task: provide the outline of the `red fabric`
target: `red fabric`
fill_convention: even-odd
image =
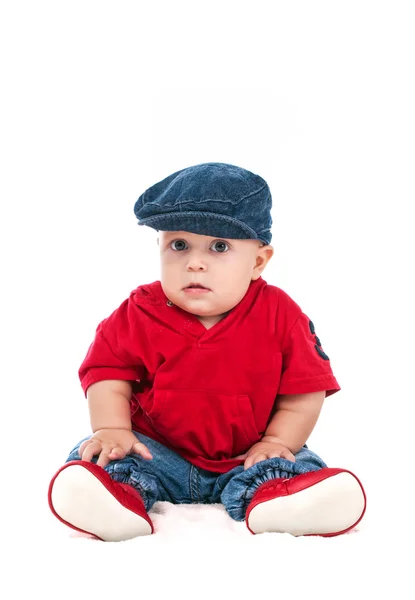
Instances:
[[[172,449],[198,467],[223,474],[244,461],[231,458],[243,453],[262,438],[272,414],[276,394],[300,394],[326,390],[328,396],[340,389],[331,369],[329,360],[324,360],[316,350],[316,336],[311,333],[309,319],[284,291],[260,278],[251,283],[246,294],[239,304],[220,322],[208,329],[193,315],[175,306],[170,306],[159,281],[140,286],[106,319],[99,324],[96,335],[80,368],[79,375],[84,393],[93,382],[109,379],[119,379],[133,381],[133,395],[131,406],[133,428]]]

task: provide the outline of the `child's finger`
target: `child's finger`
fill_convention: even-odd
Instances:
[[[249,468],[258,462],[260,462],[267,459],[267,455],[263,453],[258,453],[247,458],[247,459],[244,464],[244,468],[245,470]]]
[[[91,441],[86,441],[85,444],[86,445],[82,444],[78,452],[81,458],[81,460],[90,462],[95,455],[99,454],[102,448],[101,443],[96,440]]]
[[[136,442],[133,447],[133,452],[137,454],[138,454],[144,458],[148,459],[152,459],[152,455],[148,449],[144,444],[140,442]]]
[[[293,454],[289,451],[288,450],[284,450],[281,454],[280,456],[283,458],[285,458],[290,461],[293,462],[295,462],[295,458]]]
[[[115,460],[124,458],[126,456],[126,452],[121,448],[122,447],[116,446],[110,452],[108,456],[110,459],[111,460]]]
[[[104,468],[108,465],[110,461],[109,454],[104,452],[105,451],[101,451],[101,453],[100,453],[96,464],[101,467]]]

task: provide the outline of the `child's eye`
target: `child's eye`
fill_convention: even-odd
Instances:
[[[211,247],[216,253],[222,253],[226,252],[229,248],[228,244],[222,240],[218,240],[213,243]],[[177,251],[182,251],[188,248],[187,244],[184,240],[178,239],[170,242],[170,246],[172,250]]]
[[[229,247],[227,243],[223,241],[215,241],[213,245],[212,244],[212,248],[216,248],[215,252],[222,253],[226,252],[226,249],[229,249]]]
[[[179,251],[183,250],[186,245],[186,242],[183,240],[178,239],[180,240],[175,240],[170,243],[170,247],[174,250]]]

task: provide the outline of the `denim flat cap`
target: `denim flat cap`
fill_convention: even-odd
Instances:
[[[147,189],[137,200],[134,207],[134,212],[138,220],[138,224],[148,226],[158,231],[186,231],[198,234],[233,239],[258,239],[269,245],[271,241],[271,230],[272,220],[271,213],[272,199],[268,184],[260,176],[242,168],[226,163],[211,162],[191,166],[174,173]]]

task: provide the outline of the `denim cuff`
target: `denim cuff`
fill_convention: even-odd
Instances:
[[[232,478],[223,491],[221,495],[221,500],[225,506],[227,511],[232,518],[238,521],[244,521],[247,508],[257,490],[262,484],[274,479],[282,478],[287,479],[305,473],[318,470],[326,465],[321,461],[321,466],[298,462],[293,462],[286,459],[277,457],[265,460],[257,463]]]

